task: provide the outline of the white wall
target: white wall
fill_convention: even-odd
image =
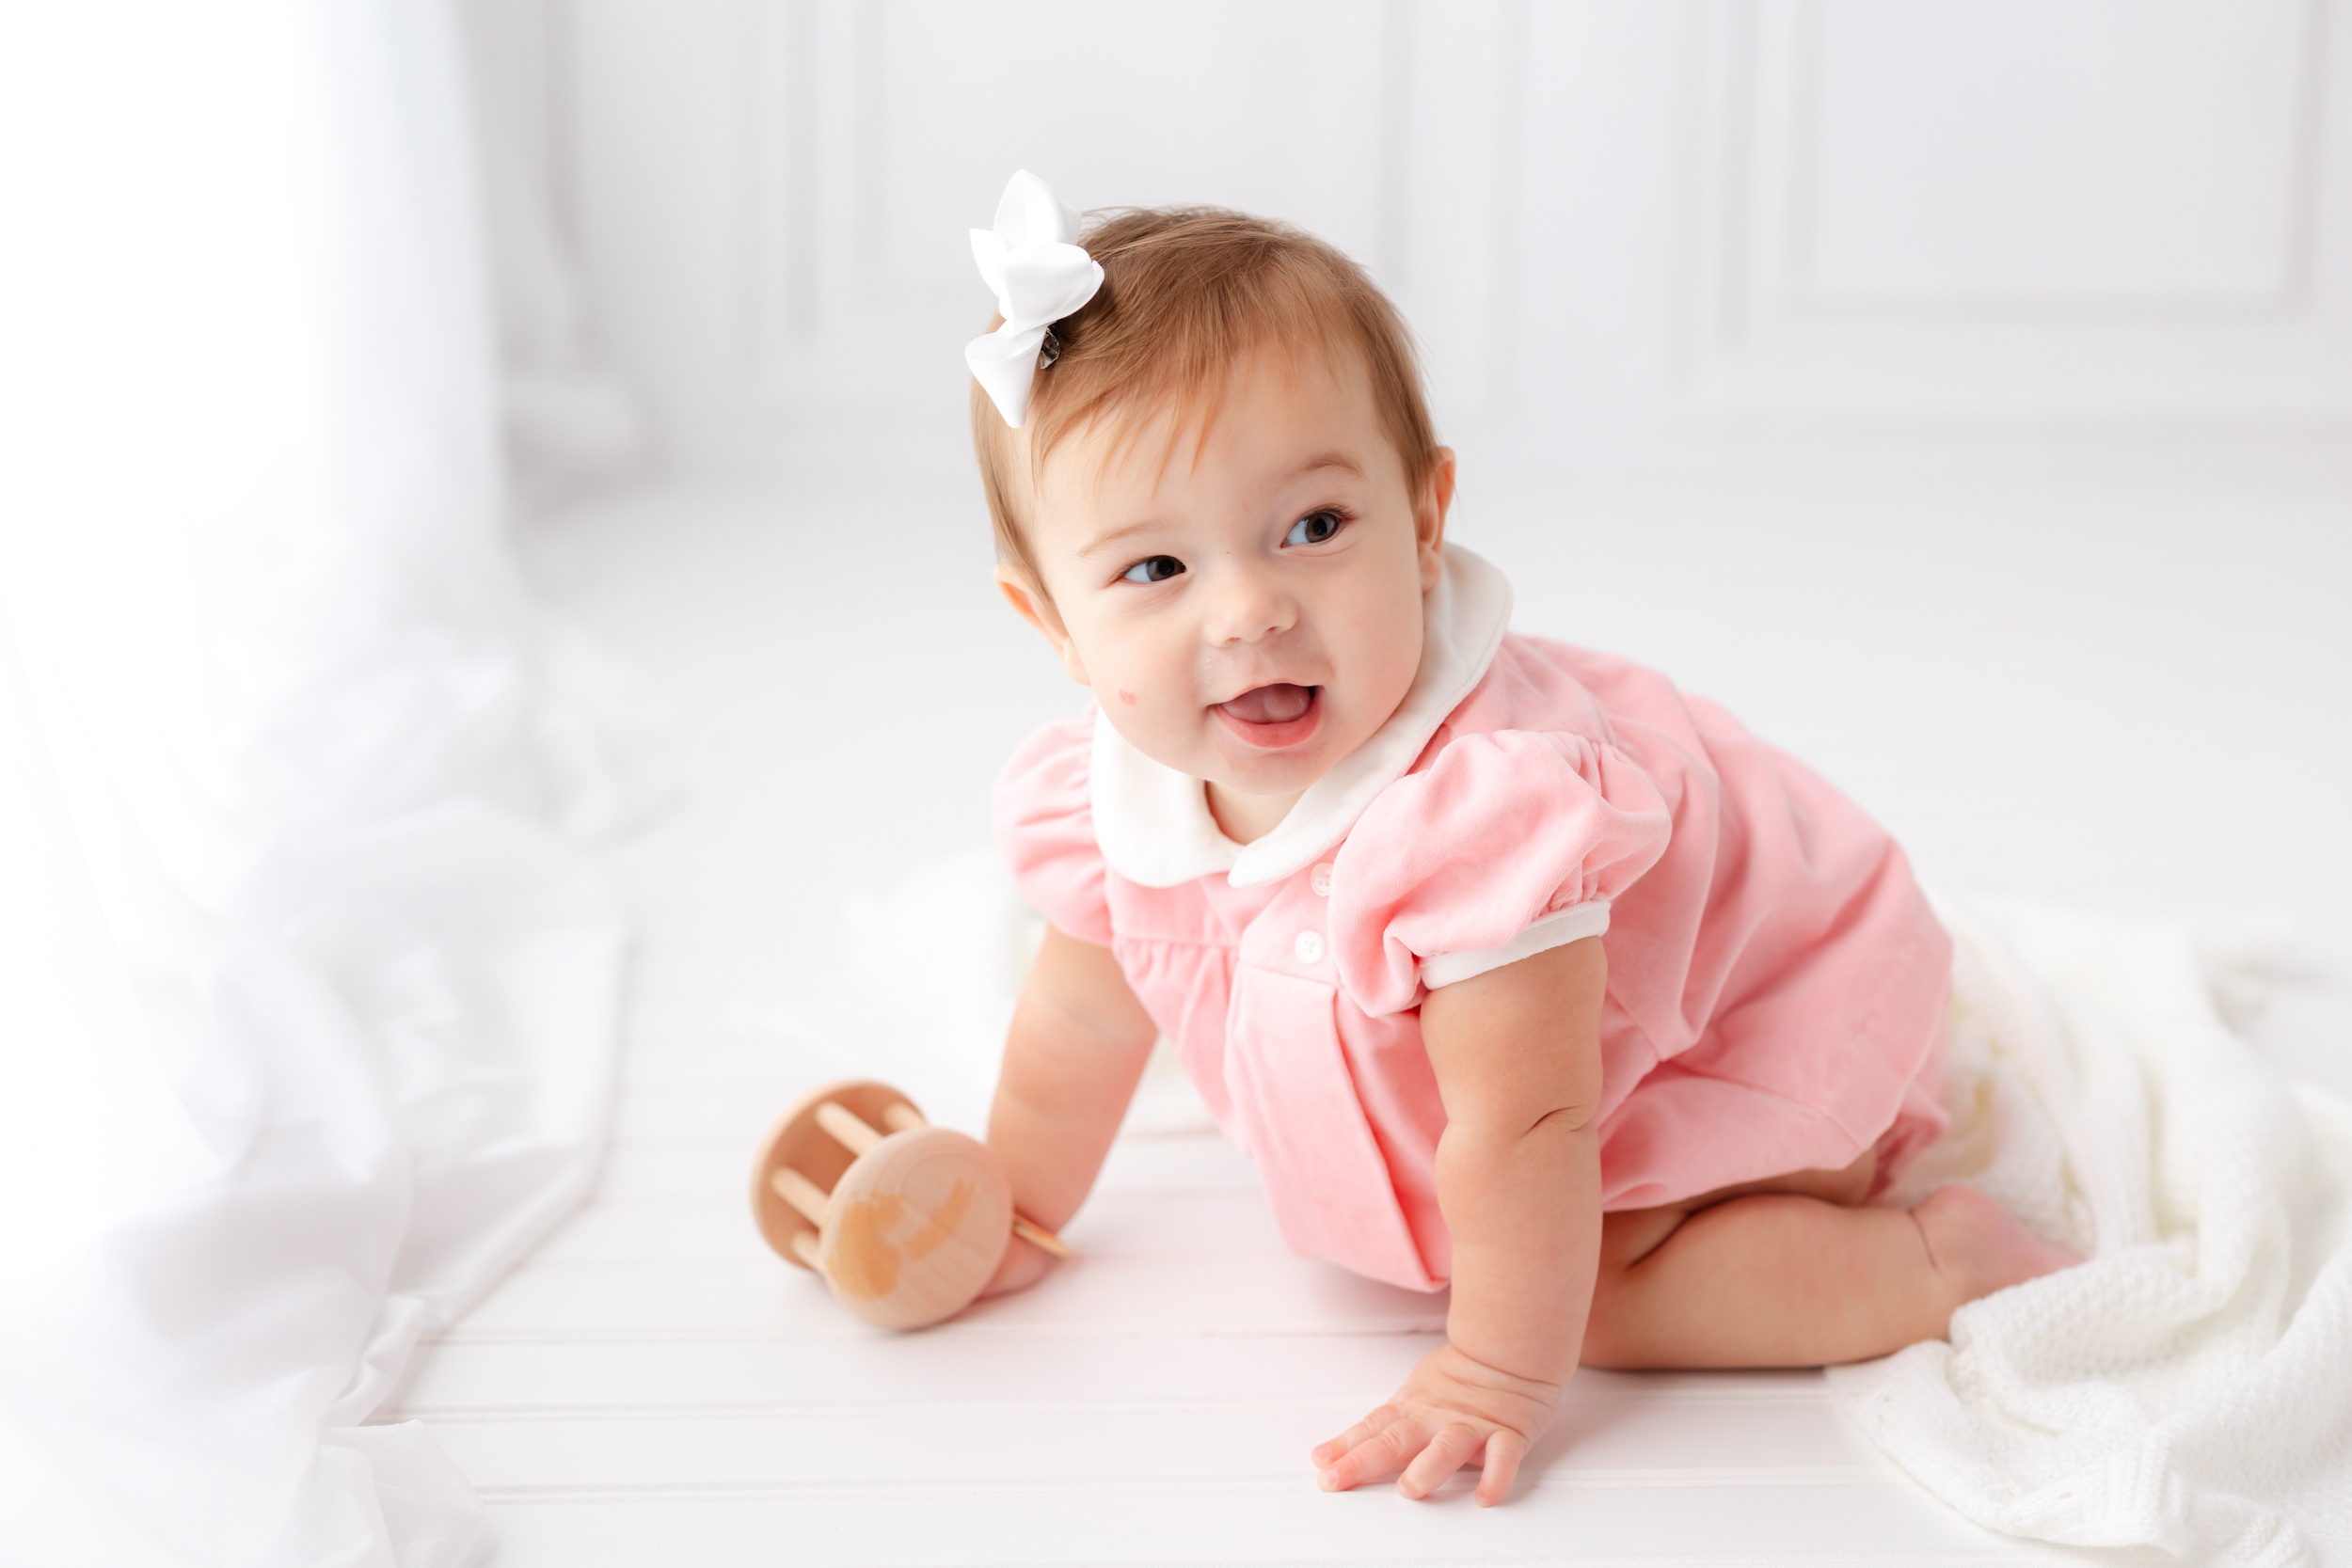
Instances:
[[[568,198],[610,348],[651,393],[669,455],[691,472],[961,462],[964,382],[959,350],[990,312],[964,242],[1015,166],[1035,168],[1079,206],[1214,200],[1300,220],[1372,262],[1426,341],[1443,431],[1486,467],[1524,475],[1968,473],[2352,474],[2352,0],[1199,0],[1150,7],[1063,0],[571,0]]]

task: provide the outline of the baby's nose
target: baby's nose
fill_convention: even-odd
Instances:
[[[1215,647],[1254,642],[1289,631],[1298,619],[1296,602],[1265,575],[1244,566],[1235,566],[1218,574],[1203,629],[1208,641]]]

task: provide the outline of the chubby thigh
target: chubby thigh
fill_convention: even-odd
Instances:
[[[1580,1358],[1586,1366],[1624,1369],[1816,1366],[1891,1352],[1906,1342],[1942,1333],[1950,1307],[1909,1214],[1868,1205],[1883,1158],[1876,1146],[1843,1168],[1801,1170],[1713,1191],[1675,1204],[1605,1214],[1594,1293]]]
[[[1862,1206],[1873,1192],[1880,1163],[1880,1149],[1875,1145],[1840,1170],[1806,1169],[1729,1186],[1667,1205],[1604,1213],[1599,1266],[1604,1282],[1613,1273],[1621,1274],[1654,1253],[1692,1214],[1736,1198],[1772,1194],[1807,1197],[1848,1208]]]

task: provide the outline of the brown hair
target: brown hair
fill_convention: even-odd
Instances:
[[[1360,267],[1334,246],[1293,226],[1213,207],[1172,207],[1115,212],[1086,232],[1081,242],[1104,272],[1104,283],[1089,303],[1051,325],[1059,355],[1037,372],[1027,411],[1032,477],[1059,439],[1101,418],[1135,417],[1174,401],[1180,411],[1211,421],[1225,375],[1246,351],[1275,343],[1294,355],[1311,347],[1337,361],[1357,354],[1366,368],[1384,432],[1404,462],[1408,487],[1417,496],[1436,467],[1438,451],[1410,337],[1398,311]],[[1000,558],[1036,574],[1015,501],[1016,442],[997,409],[976,380],[970,392],[974,439]]]

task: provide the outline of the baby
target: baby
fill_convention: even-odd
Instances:
[[[1957,1306],[2072,1262],[1976,1192],[1947,1186],[1908,1212],[1870,1202],[1946,1123],[1937,1100],[1951,948],[1894,842],[1836,791],[1711,705],[1622,659],[1508,631],[1511,590],[1495,568],[1444,538],[1456,459],[1435,441],[1408,338],[1391,302],[1337,249],[1287,226],[1207,208],[1123,212],[1089,230],[1026,174],[975,246],[1006,319],[972,347],[974,436],[999,548],[998,586],[1095,703],[1025,742],[997,785],[995,829],[1022,888],[1050,924],[1013,1019],[988,1132],[1024,1212],[1053,1227],[1077,1211],[1101,1165],[1156,1037],[1167,1037],[1226,1132],[1257,1162],[1279,1231],[1295,1251],[1412,1289],[1452,1288],[1446,1336],[1387,1403],[1311,1454],[1326,1489],[1396,1472],[1415,1498],[1476,1463],[1482,1504],[1502,1499],[1575,1368],[1804,1367],[1877,1356],[1944,1333]],[[990,1290],[1034,1283],[1051,1259],[1017,1240]]]

